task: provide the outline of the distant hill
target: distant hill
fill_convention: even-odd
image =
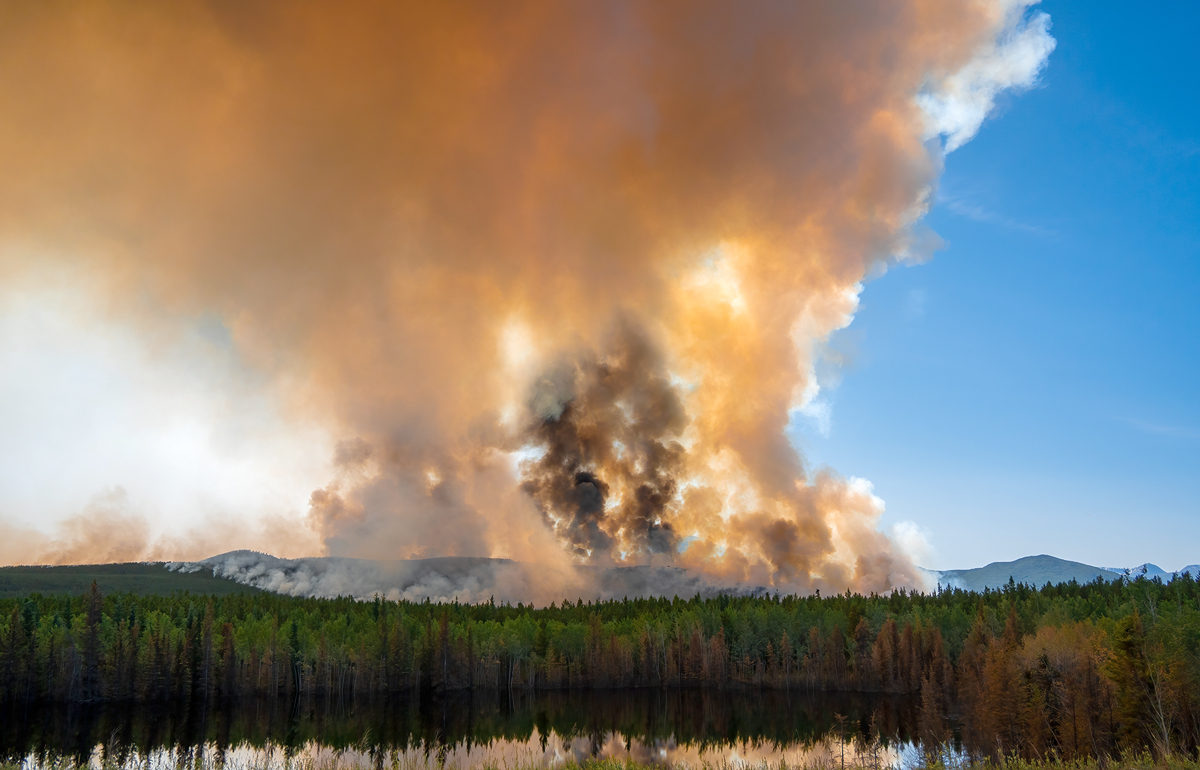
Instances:
[[[1010,562],[995,562],[980,568],[942,571],[934,573],[939,583],[944,587],[954,587],[981,592],[985,588],[1000,588],[1009,582],[1010,577],[1017,583],[1023,583],[1040,587],[1048,582],[1054,584],[1068,582],[1073,579],[1080,583],[1092,582],[1097,576],[1109,580],[1121,577],[1120,573],[1102,568],[1062,559],[1047,555],[1040,555],[1021,558]]]
[[[1194,578],[1200,578],[1200,565],[1193,564],[1184,566],[1175,572],[1167,571],[1152,563],[1147,563],[1130,568],[1108,567],[1109,570],[1123,574],[1127,571],[1130,576],[1135,578],[1142,575],[1150,579],[1157,577],[1168,583],[1174,575],[1190,574]]]
[[[18,597],[38,593],[46,595],[69,594],[77,595],[89,591],[93,580],[105,594],[126,592],[165,595],[186,591],[193,594],[226,595],[235,593],[256,592],[260,589],[215,576],[209,570],[188,573],[170,570],[162,563],[121,563],[119,564],[0,567],[0,598]]]
[[[1145,563],[1134,567],[1106,567],[1107,570],[1121,574],[1127,574],[1132,577],[1144,576],[1149,579],[1158,577],[1165,581],[1171,580],[1171,574],[1153,563]]]

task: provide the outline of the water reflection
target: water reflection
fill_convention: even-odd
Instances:
[[[589,757],[629,757],[645,762],[702,764],[732,762],[811,764],[818,759],[858,759],[854,764],[885,765],[896,760],[896,747],[910,740],[917,712],[912,700],[877,696],[760,692],[641,689],[631,690],[417,696],[371,702],[341,703],[317,699],[294,701],[256,701],[168,708],[136,704],[65,708],[7,708],[0,731],[0,757],[40,764],[62,757],[79,764],[109,761],[128,766],[135,764],[270,765],[305,757],[326,766],[352,764],[380,767],[442,765],[462,767],[478,766],[553,765]]]

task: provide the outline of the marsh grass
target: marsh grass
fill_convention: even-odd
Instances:
[[[463,763],[442,760],[435,754],[395,753],[365,757],[359,754],[334,753],[317,756],[288,756],[281,751],[244,758],[218,756],[214,753],[169,755],[165,753],[152,757],[129,755],[121,761],[94,756],[89,762],[81,763],[65,758],[39,759],[31,757],[19,762],[0,761],[0,770],[542,770],[549,768],[556,770],[843,770],[898,770],[899,765],[877,765],[859,755],[848,761],[835,755],[824,755],[803,763],[789,762],[785,759],[775,762],[745,762],[722,759],[714,761],[646,763],[626,758],[601,758],[552,762],[533,756],[497,762],[488,761]],[[1157,759],[1147,753],[1126,755],[1118,759],[1090,759],[1065,762],[1057,759],[1029,760],[1012,757],[996,759],[971,759],[949,752],[935,756],[924,755],[903,765],[906,770],[1200,770],[1200,761],[1194,758],[1175,756]]]

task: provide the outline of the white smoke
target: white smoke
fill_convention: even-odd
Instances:
[[[1008,17],[1005,31],[960,70],[939,81],[928,91],[919,95],[916,100],[926,116],[928,137],[945,136],[945,153],[952,152],[973,138],[994,107],[996,96],[1005,90],[1020,91],[1034,86],[1057,42],[1049,33],[1051,24],[1049,16],[1043,12],[1026,15],[1027,6],[1034,4],[1018,0],[1005,10]]]
[[[547,581],[547,567],[503,559],[448,557],[413,560],[381,561],[335,557],[284,559],[252,551],[234,551],[197,562],[173,562],[166,565],[169,570],[186,573],[210,571],[214,576],[285,596],[322,598],[345,597],[367,600],[377,596],[393,601],[485,602],[491,599],[501,602],[536,602],[542,604],[569,599],[603,600],[630,597],[714,596],[719,594],[758,595],[766,593],[765,587],[721,584],[684,569],[671,567],[634,567],[612,568],[576,567]]]

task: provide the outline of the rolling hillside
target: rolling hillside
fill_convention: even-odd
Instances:
[[[255,592],[259,589],[216,576],[206,570],[188,573],[168,570],[163,563],[121,563],[115,564],[53,566],[22,566],[0,567],[0,598],[23,596],[35,593],[47,595],[58,594],[81,594],[89,590],[93,579],[105,594],[124,592],[167,595],[185,591],[195,594],[222,595],[245,592]]]

